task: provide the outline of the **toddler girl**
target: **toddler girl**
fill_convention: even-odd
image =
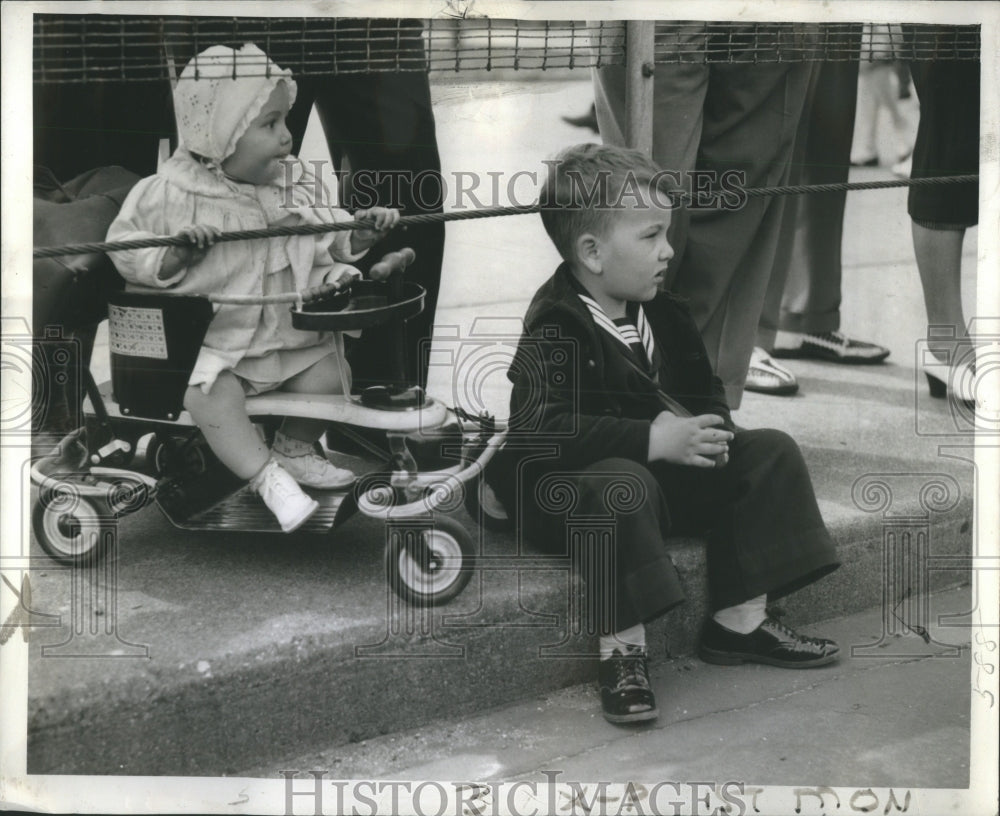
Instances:
[[[111,258],[132,289],[167,289],[175,293],[262,295],[302,290],[326,282],[345,283],[360,272],[343,262],[355,260],[398,222],[398,211],[378,207],[354,213],[368,228],[315,235],[214,243],[219,232],[308,223],[331,223],[352,218],[315,197],[321,186],[290,153],[292,138],[284,122],[297,92],[289,70],[278,68],[256,45],[248,44],[237,50],[215,45],[199,54],[181,73],[173,96],[180,146],[155,175],[139,182],[130,192],[108,234],[109,242],[175,233],[187,236],[191,245],[115,252]],[[299,485],[323,489],[345,488],[355,480],[353,472],[335,467],[313,447],[326,425],[322,420],[286,418],[269,452],[247,414],[244,396],[276,390],[330,395],[342,391],[335,345],[331,334],[294,330],[287,302],[278,304],[217,306],[188,384],[184,404],[218,458],[236,475],[249,481],[287,533],[299,527],[319,506]]]

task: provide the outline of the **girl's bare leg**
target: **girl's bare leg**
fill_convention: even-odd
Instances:
[[[254,425],[250,422],[245,405],[245,395],[239,380],[232,372],[222,371],[206,395],[199,386],[189,387],[185,394],[184,405],[202,432],[209,446],[222,463],[241,479],[249,480],[261,471],[268,460],[269,453]]]
[[[343,392],[342,382],[338,365],[338,353],[331,353],[284,383],[282,390],[294,393],[339,394]],[[329,422],[323,420],[294,417],[288,417],[282,422],[281,431],[284,435],[303,442],[315,442],[322,434]],[[345,359],[344,364],[348,387],[350,385],[350,372],[349,365]]]

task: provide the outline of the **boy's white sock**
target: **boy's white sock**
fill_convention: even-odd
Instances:
[[[621,653],[625,652],[627,646],[635,646],[645,652],[646,646],[645,630],[642,622],[624,630],[599,638],[600,659],[604,660],[612,657],[613,650],[617,649]]]
[[[748,634],[756,629],[766,618],[766,606],[767,596],[764,594],[740,604],[717,611],[713,616],[714,620],[725,628],[740,634]]]

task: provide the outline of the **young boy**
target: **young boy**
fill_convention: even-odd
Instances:
[[[707,533],[708,587],[715,612],[705,624],[699,649],[702,660],[723,664],[758,662],[789,668],[820,666],[836,660],[839,647],[831,640],[802,636],[767,615],[764,604],[819,579],[840,565],[819,513],[809,476],[795,441],[777,430],[736,430],[700,337],[683,304],[661,288],[672,251],[667,238],[672,202],[660,170],[641,153],[609,146],[583,145],[567,149],[557,157],[541,195],[543,224],[564,261],[536,293],[525,318],[525,331],[507,376],[513,381],[509,443],[489,477],[500,499],[519,502],[523,533],[532,544],[565,546],[567,507],[545,488],[555,478],[569,479],[575,489],[576,511],[614,516],[615,552],[588,556],[587,582],[590,608],[601,610],[599,681],[604,716],[615,724],[653,719],[658,715],[646,668],[644,624],[683,601],[681,585],[663,543],[670,534]],[[518,457],[528,443],[536,452]]]

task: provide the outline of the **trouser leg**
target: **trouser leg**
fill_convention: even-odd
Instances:
[[[341,205],[351,209],[377,205],[397,207],[405,215],[442,211],[442,185],[434,119],[426,73],[416,72],[333,76],[301,82],[302,106],[297,101],[290,126],[294,135],[308,123],[309,100],[314,99],[333,160],[342,174]],[[407,381],[422,385],[426,384],[427,362],[439,289],[444,247],[444,223],[433,223],[398,229],[372,247],[359,266],[363,271],[386,253],[407,246],[413,248],[417,258],[405,274],[407,280],[420,284],[426,291],[423,312],[406,323],[403,331]],[[381,327],[366,331],[361,341],[353,346],[350,356],[357,387],[383,382],[385,363],[396,340],[393,331]]]
[[[657,617],[682,601],[684,597],[676,571],[664,546],[671,529],[670,512],[655,478],[647,467],[626,459],[607,459],[596,463],[571,479],[575,501],[568,508],[563,500],[567,494],[560,488],[552,492],[545,476],[529,492],[537,503],[524,517],[528,539],[547,550],[566,553],[581,566],[587,592],[588,611],[599,634],[611,634]],[[562,483],[566,477],[557,473],[554,478]]]
[[[704,472],[710,485],[706,512],[711,524],[707,534],[709,587],[713,609],[726,608],[766,593],[772,600],[812,583],[839,566],[835,548],[820,514],[808,470],[797,444],[785,433],[770,429],[738,432],[730,445],[730,463],[721,470]]]
[[[783,197],[754,197],[738,211],[714,207],[692,210],[687,240],[673,289],[688,301],[714,367],[723,382],[730,406],[738,407],[777,246],[784,204]],[[794,140],[812,66],[804,63],[792,65],[713,65],[704,107],[705,117],[697,167],[719,173],[731,170],[743,171],[747,187],[778,186],[786,183]]]

